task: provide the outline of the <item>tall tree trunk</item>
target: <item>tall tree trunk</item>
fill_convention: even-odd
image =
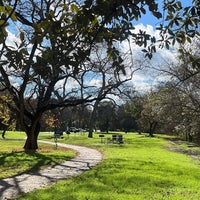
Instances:
[[[158,123],[157,122],[154,122],[150,123],[149,135],[150,137],[154,137],[154,135],[153,135],[157,126]]]
[[[2,138],[5,139],[5,134],[7,129],[4,128],[3,132],[2,133]]]
[[[93,137],[93,132],[94,118],[94,114],[92,113],[90,117],[89,124],[89,130],[88,137],[91,138]]]
[[[40,130],[40,123],[38,121],[40,120],[36,120],[36,122],[32,122],[32,125],[29,129],[28,128],[26,132],[27,138],[24,146],[25,152],[35,152],[38,148],[38,142],[37,144],[38,137]]]
[[[94,123],[96,115],[96,110],[100,101],[98,100],[96,101],[95,101],[92,113],[91,114],[89,121],[89,130],[88,137],[91,138],[93,137],[93,133]]]
[[[27,134],[27,138],[24,146],[25,152],[34,152],[38,149],[38,145],[37,141],[39,133],[38,131],[32,131],[28,133]]]
[[[153,137],[152,126],[153,125],[150,121],[149,128],[149,136],[152,137]]]
[[[88,138],[92,138],[93,136],[93,131],[91,127],[89,127]]]

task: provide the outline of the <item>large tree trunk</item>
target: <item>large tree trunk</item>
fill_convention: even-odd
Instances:
[[[24,150],[27,152],[35,152],[38,148],[38,143],[37,143],[39,132],[37,131],[33,131],[35,132],[31,132],[27,133],[27,136],[26,141],[24,145]]]
[[[150,122],[149,135],[150,137],[154,137],[154,133],[158,123],[156,122],[152,122],[151,124]]]
[[[35,152],[38,148],[38,142],[37,144],[38,137],[40,130],[40,123],[38,121],[40,120],[35,120],[37,121],[32,122],[32,126],[26,130],[26,134],[27,136],[26,141],[24,147],[25,152]]]
[[[24,146],[25,152],[34,152],[38,149],[38,145],[37,141],[39,133],[39,131],[32,131],[28,133],[27,132],[27,136],[26,141]]]

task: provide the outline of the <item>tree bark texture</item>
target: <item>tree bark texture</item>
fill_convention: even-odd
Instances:
[[[28,133],[27,132],[27,136],[26,141],[24,146],[25,152],[34,152],[38,149],[38,145],[37,141],[39,133],[39,131],[32,131]]]

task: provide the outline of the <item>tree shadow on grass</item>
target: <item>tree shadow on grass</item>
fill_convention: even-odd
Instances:
[[[20,172],[16,172],[16,175],[12,176],[12,177],[0,180],[0,199],[8,195],[8,197],[17,195],[25,192],[23,189],[23,181],[25,181],[29,179],[31,180],[30,176],[42,176],[39,172],[42,166],[42,168],[50,166],[52,168],[60,163],[56,161],[55,156],[53,157],[55,158],[51,158],[51,155],[47,156],[39,153],[34,153],[36,154],[30,154],[27,156],[26,154],[26,158],[22,160],[25,163],[29,162],[30,164],[28,168],[29,169],[21,170]],[[2,164],[6,162],[6,158],[10,157],[10,159],[16,159],[16,162],[23,162],[17,159],[16,158],[19,153],[21,156],[21,152],[16,153],[12,152],[13,153],[5,153],[0,155],[0,163]],[[63,160],[68,160],[72,158],[71,156],[59,156],[59,159]],[[54,181],[54,178],[51,178],[47,173],[46,180],[47,178],[49,183],[50,182]],[[37,159],[37,162],[34,164],[32,163],[33,159]],[[29,188],[29,186],[26,187]]]
[[[44,191],[44,194],[48,194],[48,199],[54,199],[61,200],[64,196],[66,200],[67,199],[124,199],[122,195],[134,195],[137,191],[140,196],[145,190],[151,192],[152,188],[154,188],[156,193],[162,190],[168,190],[174,187],[175,183],[171,180],[164,178],[154,177],[147,173],[136,174],[134,167],[130,165],[129,173],[124,172],[123,163],[128,161],[125,159],[109,159],[109,161],[105,163],[101,164],[94,169],[88,173],[85,173],[84,176],[77,176],[72,180],[68,180],[60,183],[59,186],[54,186],[49,188]],[[103,193],[104,198],[101,197]],[[39,198],[41,194],[37,197]]]
[[[85,159],[84,155],[80,156],[78,155],[74,158],[70,160],[64,162],[54,167],[49,167],[43,170],[38,170],[38,166],[43,165],[45,160],[49,162],[54,162],[55,165],[56,163],[56,162],[50,158],[46,159],[46,156],[39,154],[39,156],[40,160],[35,164],[33,166],[29,171],[31,171],[31,173],[22,174],[21,176],[15,176],[11,178],[0,180],[0,199],[11,198],[16,195],[26,193],[31,191],[35,189],[38,189],[56,181],[65,179],[70,177],[75,176],[85,171],[90,169],[94,166],[101,160],[101,155],[100,157],[96,156],[90,157],[90,156]],[[80,149],[78,148],[72,148],[72,150],[77,150],[80,154]],[[33,169],[38,171],[36,173],[32,173]],[[33,156],[35,155],[30,155]]]
[[[15,173],[18,175],[20,175],[24,173],[31,173],[36,172],[42,168],[50,166],[54,166],[58,164],[62,161],[71,159],[73,157],[69,156],[60,156],[49,154],[50,155],[45,155],[37,152],[32,154],[30,153],[28,154],[22,151],[21,152],[1,153],[0,154],[0,160],[1,166],[5,165],[7,162],[11,162],[11,166],[10,166],[8,167],[8,171],[10,167],[13,168],[10,170],[14,170],[14,168],[16,168]],[[7,166],[5,166],[3,170],[5,171],[7,168]],[[25,165],[28,167],[24,168],[24,166]],[[34,161],[38,160],[37,161],[37,162]]]

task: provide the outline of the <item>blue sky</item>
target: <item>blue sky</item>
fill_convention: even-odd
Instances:
[[[165,80],[166,77],[156,75],[156,72],[148,71],[146,68],[142,71],[137,71],[134,75],[132,82],[136,88],[142,92],[152,88],[153,87],[161,81]],[[150,13],[148,11],[147,14],[142,16],[142,17],[139,21],[135,22],[136,26],[136,30],[137,30],[141,29],[146,30],[147,33],[157,36],[159,34],[158,33],[155,28],[159,23],[159,20]],[[162,65],[161,59],[165,58],[173,60],[176,56],[174,52],[166,50],[167,49],[162,49],[158,51],[157,55],[155,55],[151,64],[157,63],[155,64],[158,65]],[[141,54],[141,49],[135,46],[133,47],[134,51],[134,56],[135,56],[140,59],[142,55]],[[192,0],[183,0],[181,1],[184,7],[186,5],[191,5]],[[10,42],[12,42],[14,37],[15,37],[13,33],[10,38]],[[163,0],[158,0],[159,5],[162,7],[162,4]]]
[[[158,84],[161,82],[168,80],[169,77],[165,75],[158,74],[158,71],[153,71],[146,68],[145,67],[143,71],[138,71],[134,74],[132,82],[136,89],[142,92],[146,91],[153,88]],[[176,49],[170,51],[164,48],[162,49],[157,49],[157,53],[155,54],[154,55],[152,60],[146,62],[145,65],[151,65],[158,68],[166,66],[166,63],[175,62],[176,62],[177,54]],[[135,25],[136,31],[140,29],[144,30],[151,35],[153,35],[157,38],[160,32],[156,31],[156,26],[159,26],[159,21],[160,23],[162,19],[158,19],[155,17],[149,12],[147,12],[146,15],[143,15],[142,18],[134,23]],[[141,48],[135,46],[133,47],[135,59],[139,58],[140,60],[143,59],[141,53]],[[182,4],[183,7],[187,6],[192,4],[192,0],[180,0]],[[159,6],[161,10],[161,14],[162,12],[162,4],[163,0],[158,0]]]

